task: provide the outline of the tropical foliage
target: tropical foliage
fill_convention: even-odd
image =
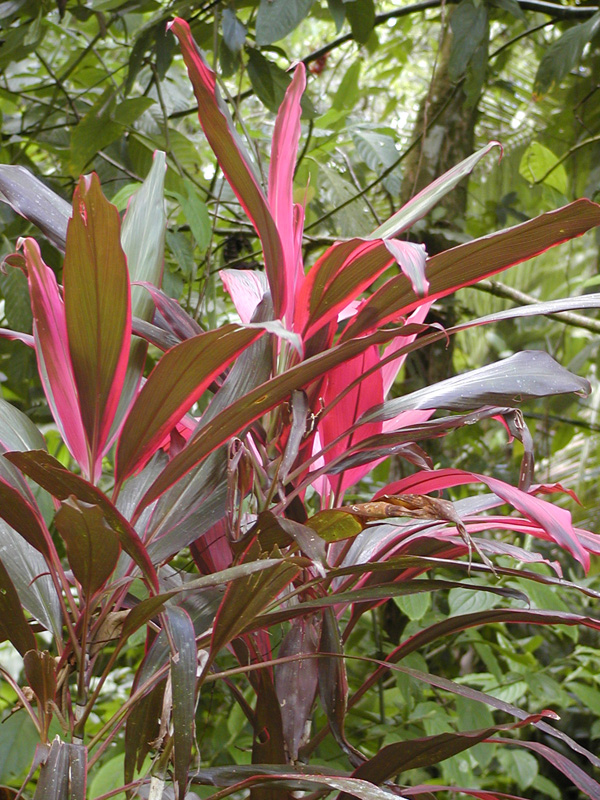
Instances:
[[[540,764],[549,763],[583,796],[600,797],[592,772],[600,762],[574,729],[559,727],[556,711],[577,701],[598,714],[598,651],[584,638],[571,655],[578,628],[596,636],[598,587],[586,575],[600,550],[599,535],[576,525],[557,497],[570,491],[552,481],[534,484],[533,441],[519,405],[537,398],[590,394],[591,384],[537,347],[413,390],[407,377],[419,357],[493,323],[600,306],[600,295],[586,293],[454,320],[432,316],[432,304],[600,225],[600,206],[582,199],[461,244],[456,225],[441,236],[422,235],[422,219],[462,192],[465,178],[500,151],[492,140],[419,190],[381,223],[382,208],[398,192],[397,153],[388,133],[348,123],[359,71],[350,65],[324,123],[304,94],[307,73],[301,62],[289,77],[263,55],[307,15],[311,3],[274,3],[222,8],[221,27],[205,30],[209,7],[195,15],[193,30],[204,45],[218,31],[221,71],[231,76],[244,64],[257,95],[277,114],[265,155],[251,116],[232,121],[217,78],[182,19],[171,22],[194,90],[202,129],[221,171],[200,160],[191,126],[170,129],[168,103],[185,94],[169,70],[175,39],[163,39],[165,10],[139,7],[149,18],[135,39],[126,82],[109,84],[96,46],[123,16],[107,7],[68,9],[84,24],[105,26],[73,61],[54,87],[73,102],[37,117],[30,155],[21,165],[0,164],[0,191],[15,215],[7,216],[6,236],[26,231],[24,218],[45,236],[7,243],[4,275],[6,388],[0,407],[1,634],[19,656],[19,668],[2,670],[13,711],[4,730],[19,733],[25,758],[4,758],[3,779],[34,798],[226,796],[246,789],[259,800],[300,791],[366,798],[467,795],[491,799],[531,788],[544,797],[559,791]],[[449,69],[474,91],[490,10],[462,2],[453,16]],[[348,124],[365,169],[345,163],[359,185],[371,169],[386,181],[369,230],[336,166],[338,133]],[[468,452],[460,468],[431,458],[444,437],[473,440],[476,422],[482,444],[517,439],[522,454],[517,477]],[[33,175],[43,163],[65,168],[72,177],[104,160],[104,186],[113,181],[124,146],[133,177],[148,172],[143,184],[120,181],[110,204],[95,173],[78,178],[70,205]],[[30,26],[11,26],[2,52],[13,69],[16,41],[24,58],[58,35],[41,10]],[[328,3],[337,25],[347,17],[355,40],[367,42],[378,22],[372,3]],[[320,232],[328,222],[322,172],[351,201],[335,217],[340,227],[314,241],[304,233],[320,213]],[[578,58],[595,31],[593,15],[555,43]],[[137,123],[157,103],[163,116],[163,145],[149,165],[152,137]],[[86,64],[100,86],[94,106],[82,114],[95,89],[72,99],[69,81]],[[561,80],[555,57],[542,59],[536,84],[540,93]],[[152,95],[126,98],[145,69],[151,77]],[[62,127],[64,147],[44,146],[41,127]],[[465,22],[483,31],[476,49],[460,35]],[[547,638],[564,653],[559,667],[542,652]],[[546,202],[562,199],[551,178],[545,175]],[[8,10],[9,22],[31,11],[19,4]],[[546,153],[532,146],[521,170]],[[230,250],[216,280],[218,248]],[[324,54],[307,60],[325,72]],[[13,133],[7,152],[23,149]],[[301,152],[302,116],[309,120]],[[250,33],[258,47],[243,49]]]

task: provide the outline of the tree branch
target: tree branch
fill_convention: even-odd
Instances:
[[[513,300],[522,304],[537,304],[540,302],[534,297],[505,285],[497,281],[488,280],[484,280],[470,287],[497,297]],[[588,330],[595,333],[600,333],[600,321],[591,319],[578,313],[565,311],[551,314],[546,314],[545,316],[559,321],[571,326]]]

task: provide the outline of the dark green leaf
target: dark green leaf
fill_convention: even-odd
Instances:
[[[449,74],[452,80],[456,81],[462,76],[475,53],[488,35],[488,13],[485,4],[476,4],[471,0],[462,0],[452,13],[450,22],[453,34],[452,45],[449,64]]]
[[[539,65],[534,84],[534,93],[538,98],[545,94],[559,84],[562,80],[579,62],[586,44],[593,38],[600,29],[600,11],[584,22],[576,25],[568,30],[556,41],[552,43],[544,55]]]
[[[276,114],[282,102],[286,90],[292,79],[291,75],[263,56],[261,52],[251,48],[248,52],[248,74],[254,90],[259,98],[269,110]],[[316,111],[308,96],[304,95],[301,100],[303,115],[310,118],[316,116]]]
[[[346,17],[346,6],[343,0],[327,0],[329,11],[335,24],[337,33],[339,33],[342,27]]]
[[[256,21],[256,41],[259,46],[271,44],[283,38],[296,28],[299,23],[308,15],[313,0],[261,0]]]
[[[352,0],[345,2],[345,9],[346,17],[350,25],[352,33],[354,39],[361,44],[366,43],[370,36],[375,24],[375,9],[374,0]]]
[[[236,53],[242,49],[246,39],[246,27],[237,19],[234,8],[227,7],[223,10],[222,17],[223,39],[227,47],[231,52]]]

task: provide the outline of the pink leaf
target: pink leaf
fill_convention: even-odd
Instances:
[[[386,239],[384,242],[387,249],[393,256],[401,268],[402,271],[411,282],[413,290],[418,297],[423,297],[427,294],[429,287],[429,282],[425,275],[425,270],[427,254],[424,245],[418,244],[392,239]]]
[[[260,237],[264,250],[265,266],[271,290],[276,317],[281,318],[285,311],[285,293],[281,273],[281,266],[284,262],[284,253],[280,237],[267,200],[234,129],[228,114],[217,93],[216,76],[207,64],[192,37],[189,26],[184,20],[177,18],[167,26],[178,38],[198,104],[200,121],[207,139],[217,158],[225,176]]]
[[[252,270],[223,269],[219,273],[225,288],[230,295],[243,324],[251,322],[254,312],[268,289],[268,284],[263,273]]]
[[[390,485],[376,494],[376,498],[384,494],[399,494],[408,493],[423,494],[453,486],[474,482],[482,482],[500,498],[511,505],[526,517],[537,523],[548,533],[552,540],[571,553],[583,566],[586,572],[589,568],[590,560],[588,551],[582,545],[572,525],[570,512],[539,499],[497,479],[475,473],[454,469],[444,469],[426,473],[421,472]]]
[[[293,315],[297,287],[304,276],[302,265],[301,242],[302,227],[297,214],[295,219],[293,197],[293,177],[301,129],[300,124],[301,109],[300,102],[306,85],[305,64],[299,63],[295,70],[293,79],[287,89],[276,119],[272,142],[269,175],[268,195],[269,205],[281,238],[284,258],[281,279],[283,280],[286,299],[285,305],[290,321]]]

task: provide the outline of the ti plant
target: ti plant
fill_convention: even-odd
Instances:
[[[497,145],[491,143],[425,189],[369,236],[336,243],[305,271],[302,261],[303,207],[292,202],[292,180],[299,138],[304,69],[298,65],[275,122],[267,189],[263,188],[219,96],[214,75],[197,49],[185,21],[173,21],[196,96],[203,130],[231,187],[260,236],[265,272],[224,270],[221,276],[242,321],[205,331],[160,289],[165,223],[163,192],[165,155],[157,152],[153,167],[123,216],[104,198],[96,175],[81,177],[70,208],[20,167],[0,166],[0,187],[4,198],[65,253],[61,287],[33,238],[24,239],[4,267],[25,272],[33,311],[33,336],[2,330],[35,349],[42,388],[70,458],[56,459],[27,415],[0,400],[0,633],[23,657],[22,681],[3,673],[39,733],[39,744],[21,797],[35,784],[35,800],[84,800],[87,780],[115,742],[124,752],[123,785],[101,796],[194,798],[194,786],[211,786],[216,799],[247,789],[255,800],[289,796],[296,790],[374,800],[433,795],[449,788],[437,784],[410,786],[410,772],[531,724],[559,741],[561,752],[532,741],[509,739],[550,760],[588,797],[600,798],[600,785],[563,753],[568,746],[597,767],[600,760],[547,721],[554,712],[527,713],[497,698],[401,664],[406,655],[465,629],[493,622],[600,627],[600,621],[583,615],[528,607],[526,595],[506,585],[505,576],[561,587],[563,580],[529,569],[541,555],[510,540],[510,533],[542,540],[567,551],[587,570],[591,553],[600,554],[600,536],[573,527],[569,512],[539,497],[562,487],[532,485],[533,446],[517,404],[529,398],[588,390],[587,381],[568,372],[542,351],[527,352],[394,399],[385,398],[408,355],[467,327],[536,314],[600,306],[598,294],[513,309],[445,330],[426,322],[431,303],[600,224],[600,206],[584,200],[429,258],[423,247],[398,238]],[[506,722],[390,743],[373,754],[351,741],[345,727],[349,712],[382,678],[395,672],[502,711]],[[500,608],[451,616],[404,639],[382,659],[368,659],[371,671],[352,694],[348,690],[346,641],[364,613],[392,597],[457,588],[503,597]],[[435,470],[422,443],[477,421],[492,418],[523,442],[525,454],[518,488],[494,477],[456,469]],[[254,733],[250,764],[205,765],[197,748],[198,697],[217,680],[239,704]],[[411,463],[414,473],[361,502],[345,504],[344,494],[380,462],[393,455]],[[97,714],[114,670],[138,650],[145,641],[127,700],[104,715]],[[452,503],[437,494],[450,486],[481,483],[490,491]],[[322,767],[318,751],[330,736],[346,769]],[[162,355],[144,380],[148,341]],[[454,786],[450,790],[487,798],[500,797],[491,790]],[[441,578],[450,567],[457,580]]]

